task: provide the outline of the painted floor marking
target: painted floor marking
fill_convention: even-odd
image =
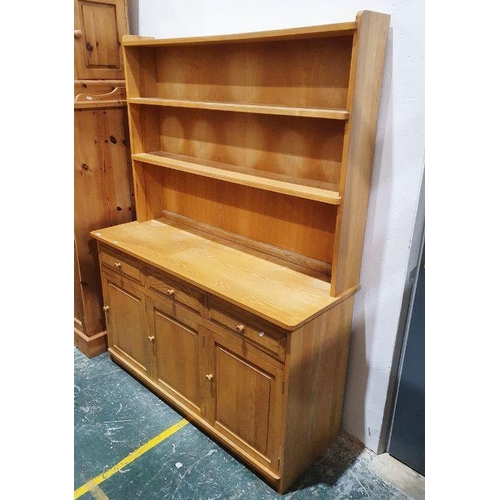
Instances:
[[[94,488],[101,483],[132,462],[152,448],[172,435],[189,423],[186,419],[182,419],[177,423],[168,428],[134,451],[111,468],[92,479],[74,491],[74,498],[75,500]]]

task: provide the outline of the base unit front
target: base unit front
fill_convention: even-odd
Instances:
[[[112,249],[101,246],[101,269],[110,354],[114,360],[245,463],[278,491],[283,492],[297,479],[313,458],[323,451],[337,434],[340,420],[352,298],[326,311],[295,331],[286,331],[257,316],[138,261],[115,254]]]

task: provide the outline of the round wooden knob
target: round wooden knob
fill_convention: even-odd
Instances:
[[[212,381],[214,376],[212,375],[214,374],[209,374],[205,375],[205,376],[207,380]]]
[[[243,333],[245,328],[246,327],[242,324],[238,324],[235,328],[235,330],[239,333]]]
[[[168,289],[166,292],[168,296],[173,296],[175,292],[175,290],[173,289]]]
[[[83,34],[84,33],[80,30],[74,30],[74,37],[75,39],[79,39],[82,38]]]
[[[109,307],[110,306],[106,305],[104,306],[103,307],[103,311],[105,312],[109,311]]]

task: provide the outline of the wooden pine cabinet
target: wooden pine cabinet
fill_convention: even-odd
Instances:
[[[74,100],[74,313],[74,344],[89,357],[102,353],[107,349],[106,325],[102,309],[102,295],[96,243],[89,235],[90,231],[103,227],[128,222],[135,218],[125,88],[121,38],[128,30],[126,2],[122,0],[74,0],[75,23],[74,58],[75,63]]]
[[[285,491],[330,444],[340,430],[354,295],[358,290],[380,94],[389,22],[388,15],[364,11],[353,22],[277,31],[206,37],[160,40],[135,36],[123,38],[132,166],[137,220],[90,232],[98,243],[111,357],[253,469],[279,492]]]
[[[123,59],[121,48],[121,41],[123,36],[128,33],[128,25],[127,4],[125,0],[74,0],[74,33],[75,45],[74,50],[75,80],[119,80],[124,78]]]

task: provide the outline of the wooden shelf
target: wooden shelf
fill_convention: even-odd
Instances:
[[[264,105],[258,104],[236,103],[171,99],[148,97],[134,97],[127,100],[129,104],[149,105],[169,107],[188,108],[216,110],[235,112],[277,115],[319,118],[344,121],[349,119],[349,115],[348,111],[340,109],[314,108],[307,108],[286,106]]]
[[[167,46],[215,44],[222,43],[241,43],[248,42],[290,40],[308,38],[315,38],[352,35],[358,28],[358,23],[356,21],[308,27],[294,28],[256,32],[210,36],[163,39],[156,39],[153,37],[145,37],[134,35],[125,35],[122,40],[122,46],[144,46],[163,47]]]
[[[150,164],[214,179],[264,190],[288,195],[338,206],[342,201],[335,185],[322,182],[309,181],[299,184],[290,181],[289,177],[282,175],[241,168],[226,164],[208,161],[202,161],[181,155],[171,154],[160,151],[145,153],[137,153],[132,155],[132,159]]]
[[[272,261],[268,255],[254,251],[250,252],[244,251],[236,245],[231,245],[227,240],[223,243],[216,239],[203,237],[193,231],[176,227],[167,219],[161,218],[142,222],[132,222],[95,231],[90,234],[97,240],[127,253],[154,267],[165,271],[202,289],[264,318],[285,329],[294,329],[336,303],[340,299],[329,296],[330,285],[327,279],[323,280],[309,276]],[[293,308],[289,298],[293,296]]]

